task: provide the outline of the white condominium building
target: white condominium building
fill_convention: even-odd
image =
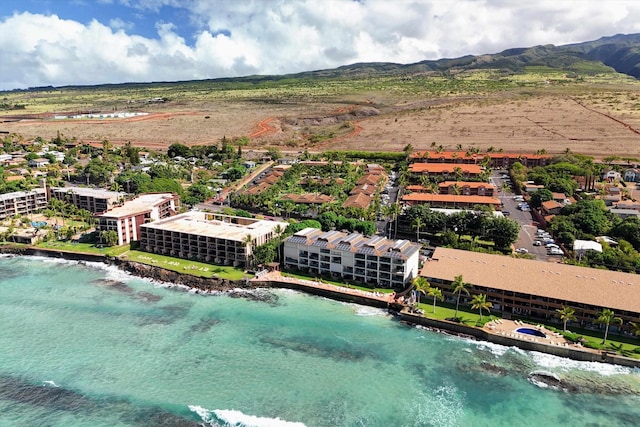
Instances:
[[[29,214],[47,207],[47,196],[45,188],[37,188],[32,190],[13,192],[0,195],[0,220],[19,214]]]
[[[123,202],[122,204],[114,207],[106,212],[94,215],[98,219],[97,231],[116,231],[118,238],[118,245],[128,244],[132,241],[136,241],[140,239],[140,229],[141,225],[152,221],[156,221],[177,214],[179,207],[179,197],[171,193],[150,193],[137,196],[135,199]]]
[[[349,234],[337,231],[324,232],[314,228],[305,228],[284,241],[284,267],[290,269],[296,269],[319,275],[327,275],[385,287],[400,288],[405,286],[418,275],[420,245],[406,240],[391,240],[381,236],[366,237],[357,233]]]
[[[99,213],[107,211],[117,204],[126,197],[126,193],[111,191],[103,189],[97,189],[81,187],[61,187],[59,188],[51,188],[50,193],[52,197],[72,204],[78,208],[87,210],[93,213]]]
[[[190,211],[185,213],[161,220],[141,225],[141,249],[149,252],[219,264],[239,266],[247,266],[254,248],[263,244],[282,233],[289,223],[283,222],[257,219],[202,212]]]

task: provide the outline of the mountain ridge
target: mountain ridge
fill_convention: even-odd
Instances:
[[[296,78],[342,78],[369,76],[408,76],[426,73],[450,74],[463,71],[490,69],[506,73],[516,73],[524,71],[526,66],[543,66],[576,73],[589,73],[616,72],[625,74],[640,80],[640,33],[605,36],[596,40],[557,46],[553,44],[510,48],[498,53],[477,55],[466,55],[455,58],[443,58],[435,60],[425,60],[408,64],[388,62],[364,62],[345,65],[330,69],[325,69],[278,75],[257,75],[195,80],[113,83],[81,86],[75,85],[60,86],[60,88],[115,87],[141,85],[174,84],[200,82],[237,82],[256,83]],[[52,86],[13,90],[23,91],[51,89]]]

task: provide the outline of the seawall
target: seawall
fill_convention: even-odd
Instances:
[[[491,333],[483,329],[445,320],[432,319],[411,313],[407,309],[401,310],[399,306],[390,307],[387,301],[377,298],[369,297],[365,294],[360,295],[322,287],[317,287],[295,282],[270,280],[259,281],[245,280],[231,280],[215,278],[203,278],[169,270],[159,267],[98,254],[90,254],[59,250],[5,245],[0,247],[0,253],[10,253],[18,255],[47,256],[79,261],[101,262],[117,266],[130,274],[163,282],[179,284],[204,291],[224,291],[240,288],[250,289],[267,287],[291,289],[335,300],[397,311],[400,320],[410,324],[419,325],[497,344],[516,347],[526,350],[535,351],[580,361],[609,363],[623,366],[640,368],[640,360],[619,356],[609,352],[556,346],[521,340]]]

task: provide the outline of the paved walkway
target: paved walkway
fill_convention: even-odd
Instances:
[[[390,293],[373,292],[336,285],[320,281],[295,278],[281,275],[280,271],[272,271],[263,274],[258,277],[251,279],[253,281],[268,281],[288,283],[293,283],[305,286],[337,292],[345,294],[363,297],[388,303],[394,303],[394,294]]]

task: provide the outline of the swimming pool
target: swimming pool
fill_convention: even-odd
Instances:
[[[546,338],[546,334],[536,329],[530,328],[520,328],[516,330],[516,332],[524,334],[536,336],[537,337]]]

